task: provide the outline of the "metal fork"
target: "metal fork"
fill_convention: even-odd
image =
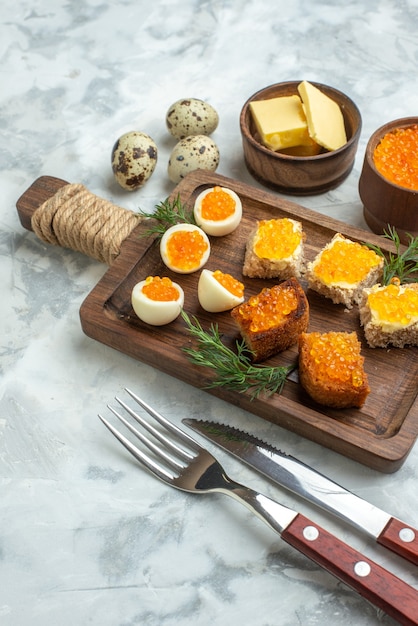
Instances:
[[[139,430],[117,410],[108,404],[109,409],[124,425],[152,454],[147,453],[119,431],[99,413],[99,417],[109,430],[137,460],[162,481],[178,489],[188,492],[206,494],[213,492],[222,493],[232,497],[243,504],[273,530],[281,535],[282,539],[300,551],[405,626],[416,626],[418,613],[418,591],[390,572],[366,557],[303,515],[229,478],[220,464],[211,453],[185,432],[160,414],[130,390],[126,390],[130,397],[156,421],[156,425],[133,409],[120,398],[116,397],[118,403],[142,428],[144,432]]]

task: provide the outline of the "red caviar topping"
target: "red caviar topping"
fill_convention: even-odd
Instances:
[[[258,332],[268,330],[277,326],[291,313],[297,308],[298,304],[297,296],[292,288],[282,288],[279,284],[269,289],[265,288],[257,295],[250,297],[248,301],[239,307],[239,313],[243,321],[249,322],[249,328],[251,332]]]
[[[389,132],[384,136],[374,150],[374,163],[378,171],[389,181],[406,188],[414,190],[418,190],[418,125],[414,125],[406,128],[399,128]]]
[[[176,301],[179,297],[179,292],[172,282],[170,278],[166,277],[161,278],[158,276],[150,276],[146,278],[144,286],[142,288],[142,292],[150,299],[156,301]]]
[[[306,340],[310,355],[315,363],[317,379],[324,381],[329,380],[343,384],[347,383],[351,384],[355,387],[360,387],[364,384],[366,379],[363,368],[364,359],[360,353],[360,344],[355,333],[334,332],[330,332],[322,334],[318,332],[313,332],[306,335]]]
[[[211,191],[204,196],[201,203],[201,214],[203,219],[214,221],[218,221],[223,220],[234,214],[236,205],[235,200],[225,191],[220,186],[215,186],[212,191]]]
[[[376,253],[365,246],[356,242],[344,240],[338,240],[331,246],[323,250],[314,268],[314,274],[326,283],[342,283],[355,284],[363,280],[372,269],[381,263],[381,259]]]
[[[198,230],[179,230],[172,233],[167,242],[166,252],[171,264],[175,267],[182,270],[192,270],[199,267],[203,256],[208,248],[207,243]]]
[[[226,289],[232,294],[240,298],[244,295],[244,285],[239,281],[229,274],[224,273],[219,270],[213,271],[213,277]]]
[[[278,259],[284,259],[292,255],[300,244],[302,239],[302,233],[296,229],[294,223],[288,218],[264,220],[259,222],[254,248],[255,252],[259,258]]]

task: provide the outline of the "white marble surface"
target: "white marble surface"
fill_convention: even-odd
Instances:
[[[95,416],[127,384],[177,422],[183,414],[233,420],[332,476],[378,506],[418,525],[418,447],[414,448],[402,468],[393,475],[380,474],[242,411],[83,336],[79,321],[79,306],[107,268],[74,252],[46,245],[20,226],[15,205],[19,196],[42,174],[84,183],[90,190],[128,208],[150,210],[173,189],[165,170],[173,143],[164,126],[166,108],[178,98],[192,96],[210,100],[221,116],[215,138],[222,154],[218,172],[255,185],[243,164],[238,118],[241,105],[253,91],[282,80],[308,79],[330,84],[351,95],[363,115],[363,129],[354,171],[337,190],[301,201],[306,206],[364,227],[357,185],[367,139],[379,125],[394,118],[418,114],[417,0],[348,0],[342,4],[326,0],[246,0],[130,0],[107,2],[100,0],[3,0],[0,9],[0,189],[1,319],[0,442],[0,623],[4,626],[84,625],[119,626],[223,625],[239,623],[252,626],[389,625],[395,622],[293,550],[238,504],[221,497],[198,498],[170,489],[132,463]],[[216,453],[235,478],[298,508],[418,588],[417,569],[350,529],[279,489],[222,453]],[[131,195],[117,188],[110,169],[110,151],[118,135],[135,128],[149,133],[159,145],[159,161],[154,175],[143,189]]]

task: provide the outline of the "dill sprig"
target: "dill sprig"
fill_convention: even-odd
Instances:
[[[223,386],[235,391],[244,392],[251,390],[251,400],[258,398],[261,393],[269,395],[281,392],[288,375],[296,368],[296,364],[288,366],[256,366],[251,363],[251,352],[245,345],[244,341],[236,341],[236,352],[227,347],[222,341],[218,325],[212,323],[208,332],[204,330],[196,316],[192,321],[184,310],[181,314],[191,334],[197,341],[197,348],[182,348],[193,364],[210,368],[216,373],[216,378],[206,387],[211,388]]]
[[[139,209],[138,215],[156,221],[155,225],[151,226],[148,230],[144,232],[142,236],[147,236],[155,234],[161,237],[168,228],[179,223],[188,223],[195,224],[193,211],[188,211],[181,201],[179,194],[174,200],[166,199],[155,206],[155,212],[149,213]]]
[[[383,237],[393,242],[396,252],[389,252],[385,254],[378,245],[371,244],[367,244],[375,253],[384,258],[384,262],[382,283],[387,286],[395,278],[399,279],[400,283],[416,282],[417,276],[412,276],[418,272],[418,237],[414,238],[411,234],[407,234],[408,244],[403,252],[401,252],[401,242],[398,234],[395,228],[388,224],[388,230],[383,233]]]

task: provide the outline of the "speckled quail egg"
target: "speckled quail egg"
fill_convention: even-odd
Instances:
[[[202,268],[206,263],[210,254],[210,242],[205,232],[197,226],[189,223],[183,223],[174,225],[167,229],[161,239],[160,246],[160,251],[161,257],[165,265],[170,269],[175,272],[183,274],[189,274]]]
[[[223,236],[232,233],[238,226],[242,217],[242,204],[240,198],[233,190],[224,187],[216,186],[204,190],[198,196],[195,201],[194,208],[194,216],[196,224],[202,228],[208,235],[217,236]]]
[[[184,293],[182,288],[168,277],[148,276],[145,280],[141,281],[135,285],[132,291],[131,298],[132,305],[136,314],[141,320],[150,325],[159,326],[167,324],[173,321],[178,317],[184,304]]]
[[[168,174],[171,181],[177,183],[189,173],[198,169],[213,171],[217,169],[220,157],[217,145],[208,137],[204,135],[198,135],[194,136],[189,136],[177,143],[172,152],[168,164]]]
[[[202,100],[194,98],[184,98],[171,105],[166,114],[166,122],[167,128],[171,135],[178,139],[182,139],[188,136],[197,135],[209,135],[214,132],[218,125],[219,121],[219,116],[215,109],[208,103]]]
[[[119,138],[113,146],[111,159],[113,172],[116,179],[120,186],[127,190],[134,191],[141,187],[151,177],[156,165],[158,152],[156,144],[150,136],[140,131],[132,131],[126,133]]]
[[[198,284],[198,296],[199,302],[203,309],[212,313],[226,311],[240,305],[244,300],[244,285],[239,281],[229,274],[224,273],[219,270],[211,271],[207,269],[203,269],[200,276]]]

